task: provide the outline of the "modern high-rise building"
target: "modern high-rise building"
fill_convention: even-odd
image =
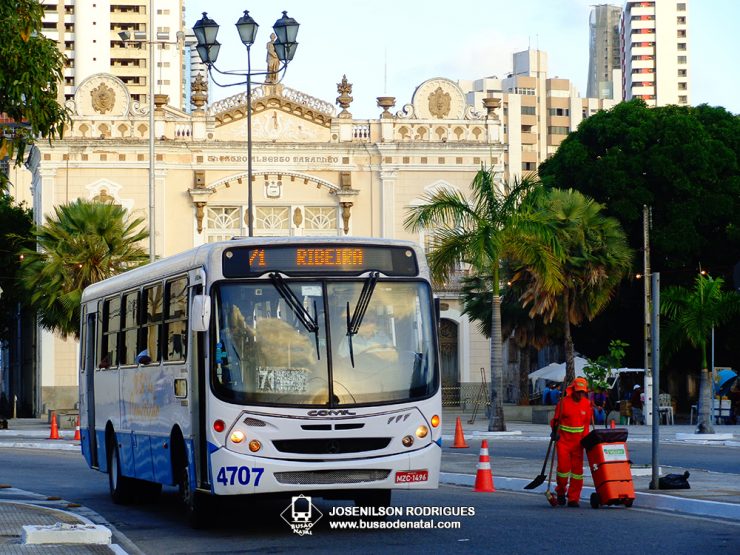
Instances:
[[[670,104],[685,105],[690,104],[688,35],[688,0],[650,0],[644,1],[630,0],[625,3],[621,25],[622,45],[623,95],[624,99],[641,98],[650,106],[661,106]]]
[[[494,76],[471,81],[462,80],[457,83],[465,93],[466,102],[477,110],[483,110],[484,98],[500,98],[504,142],[508,147],[504,155],[505,171],[509,178],[536,171],[540,163],[553,154],[568,134],[576,129],[581,121],[600,110],[612,108],[619,100],[591,98],[582,98],[570,80],[558,77],[549,78],[547,52],[529,49],[513,54],[513,71],[503,79]]]
[[[68,58],[64,73],[63,100],[72,99],[77,88],[88,77],[100,73],[109,73],[119,78],[127,86],[133,101],[149,105],[149,93],[169,95],[168,104],[179,109],[185,106],[186,80],[189,87],[189,80],[185,72],[184,57],[189,55],[183,46],[184,16],[183,0],[45,0],[44,7],[43,34],[58,42],[59,48]],[[149,82],[149,47],[152,42],[154,47],[155,81],[152,88]],[[150,7],[154,10],[155,29],[149,29]],[[122,39],[120,32],[129,33]]]
[[[621,57],[620,24],[622,12],[621,7],[607,4],[594,5],[589,18],[590,37],[589,44],[589,66],[586,96],[592,98],[620,99],[621,95]]]

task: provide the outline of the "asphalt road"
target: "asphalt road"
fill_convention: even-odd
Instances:
[[[552,509],[541,495],[501,492],[481,494],[462,488],[444,486],[435,491],[394,493],[394,506],[416,512],[444,506],[475,513],[469,516],[414,516],[389,517],[386,521],[408,523],[431,521],[434,526],[450,526],[450,522],[460,522],[457,529],[332,530],[330,523],[343,519],[329,515],[338,508],[352,509],[351,502],[314,500],[316,507],[325,516],[313,526],[311,535],[297,536],[281,518],[290,500],[250,498],[240,503],[230,503],[213,510],[211,527],[206,530],[193,530],[184,525],[173,488],[166,488],[158,503],[123,507],[111,503],[107,489],[107,476],[87,468],[81,456],[74,452],[2,449],[0,453],[0,482],[79,503],[97,512],[146,554],[225,553],[494,553],[567,553],[592,555],[596,551],[662,554],[707,554],[738,553],[740,523],[717,522],[707,519],[663,514],[636,508],[613,507],[594,510],[586,506],[579,509]],[[511,446],[512,454],[524,454],[530,447],[541,457],[541,445],[520,442],[518,450]],[[498,452],[510,447],[499,444]],[[578,540],[565,540],[575,533]]]

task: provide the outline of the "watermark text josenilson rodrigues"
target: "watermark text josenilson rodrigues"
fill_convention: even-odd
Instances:
[[[333,506],[328,514],[329,517],[401,517],[405,516],[426,517],[470,517],[475,516],[475,507],[469,506],[382,506]]]

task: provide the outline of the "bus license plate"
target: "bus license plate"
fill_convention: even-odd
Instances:
[[[395,481],[397,483],[407,483],[424,482],[428,481],[428,470],[415,470],[413,471],[402,471],[396,472]]]

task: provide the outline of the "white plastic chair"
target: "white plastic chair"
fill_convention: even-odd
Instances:
[[[670,394],[665,394],[661,393],[659,396],[659,415],[661,418],[665,417],[665,421],[666,425],[670,423],[672,426],[674,423],[674,419],[673,408]]]

